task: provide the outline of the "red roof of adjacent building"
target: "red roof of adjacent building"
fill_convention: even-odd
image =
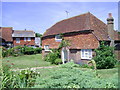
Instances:
[[[4,40],[8,42],[12,42],[13,40],[12,35],[12,31],[13,33],[12,27],[0,27],[0,30],[1,36]]]

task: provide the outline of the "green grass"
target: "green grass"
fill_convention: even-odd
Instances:
[[[16,69],[17,68],[21,69],[26,68],[37,67],[50,66],[51,66],[50,62],[47,62],[42,59],[42,55],[40,54],[36,54],[34,55],[27,55],[15,57],[8,57],[3,59],[3,63],[4,67],[6,65],[11,65],[12,63],[15,65],[12,65],[12,68]]]
[[[92,80],[94,81],[92,81],[94,85],[97,85],[100,81],[100,84],[101,82],[103,86],[101,86],[102,88],[105,84],[106,86],[106,83],[118,83],[118,73],[117,69],[118,70],[117,68],[109,69],[98,69],[95,73],[95,70],[88,68],[75,67],[69,68],[71,67],[65,68],[64,68],[60,66],[61,67],[52,68],[48,68],[35,70],[38,72],[40,72],[40,78],[37,79],[36,86],[38,88],[40,88],[44,81],[44,83],[48,83],[44,85],[48,85],[49,87],[49,83],[51,86],[51,83],[58,83],[58,84],[55,85],[59,85],[57,86],[62,85],[62,81],[61,81],[62,79],[64,83],[65,81],[64,79],[68,80],[69,84],[70,83],[68,79],[66,79],[66,77],[71,78],[75,78],[79,77],[79,78],[79,79],[84,78],[85,80],[85,77],[91,80],[88,80],[88,81]],[[80,76],[76,73],[81,73],[79,72],[83,72],[83,74],[86,73],[85,76],[83,76],[85,75],[78,77]],[[95,76],[90,76],[89,78],[89,74],[93,74],[94,72]],[[44,80],[42,81],[41,82],[40,84],[39,81],[41,80]],[[75,82],[73,81],[72,81],[73,83]],[[52,78],[55,77],[57,78]],[[60,85],[59,82],[61,83]],[[87,82],[86,80],[86,84]],[[99,86],[95,86],[97,87]]]
[[[114,68],[112,69],[98,69],[96,72],[100,78],[106,79],[104,78],[110,78],[116,74],[118,74],[118,68]],[[63,68],[57,67],[56,68],[44,69],[39,69],[36,71],[42,72],[41,75],[42,79],[43,78],[49,77],[49,76],[52,72],[61,70]],[[90,70],[92,69],[86,68],[78,68],[74,67],[77,69],[84,71]],[[92,71],[94,71],[93,69]]]
[[[112,69],[98,69],[97,72],[100,77],[105,78],[109,78],[116,74],[118,75],[118,68],[114,68]]]

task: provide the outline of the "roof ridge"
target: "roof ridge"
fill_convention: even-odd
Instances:
[[[35,32],[32,30],[13,30],[16,31],[30,31]]]

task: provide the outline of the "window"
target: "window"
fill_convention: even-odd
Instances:
[[[20,38],[16,38],[16,43],[20,43]]]
[[[92,50],[90,49],[81,49],[81,59],[92,59]]]
[[[25,42],[27,40],[25,36],[24,39]]]
[[[27,41],[31,41],[31,38],[29,36]]]
[[[56,35],[55,38],[56,43],[57,42],[61,42],[62,38],[60,35]]]
[[[49,45],[45,45],[44,47],[45,51],[49,51]]]

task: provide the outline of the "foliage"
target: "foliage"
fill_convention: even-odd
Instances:
[[[47,61],[51,62],[51,64],[55,64],[55,61],[58,57],[59,59],[59,52],[57,51],[53,51],[55,52],[52,52],[48,54],[44,57],[44,60]]]
[[[42,37],[42,34],[38,33],[36,33],[36,37]]]
[[[96,72],[94,72],[94,71],[90,69],[85,71],[80,70],[80,68],[76,68],[76,63],[74,66],[73,62],[69,62],[71,63],[65,63],[68,65],[62,64],[64,65],[60,65],[62,66],[56,70],[51,71],[51,72],[48,77],[44,78],[42,78],[38,77],[36,80],[36,82],[34,88],[117,88],[118,86],[117,78],[118,79],[117,74],[114,75],[114,77],[106,79],[104,79],[100,77],[96,76]]]
[[[42,53],[42,48],[34,48],[34,54]]]
[[[70,41],[68,40],[62,40],[62,41],[59,46],[59,50],[60,49],[63,47],[71,46],[70,45]]]
[[[7,68],[9,67],[4,67],[3,74],[2,84],[2,88],[21,88],[30,87],[34,86],[36,77],[41,75],[40,74],[39,72],[35,72],[35,71],[29,69],[20,71],[12,71],[9,69]]]
[[[37,54],[42,52],[42,49],[40,48],[27,47],[27,46],[22,47],[20,46],[15,46],[17,47],[9,48],[10,49],[3,48],[2,51],[2,56],[4,57],[13,56],[17,57],[15,56],[20,56],[26,54],[26,55]]]
[[[117,33],[120,34],[120,32]]]
[[[61,64],[62,62],[63,61],[59,58],[58,57],[55,61],[55,64]]]
[[[96,55],[93,59],[95,60],[97,68],[100,69],[104,69],[113,68],[115,65],[117,60],[116,59],[114,53],[114,48],[107,45],[104,45],[104,42],[101,42],[101,44],[99,48],[97,49],[95,49]]]
[[[94,69],[95,71],[96,69],[96,64],[95,60],[92,59],[89,63],[90,64],[91,62]]]
[[[33,47],[29,47],[25,46],[24,49],[24,54],[25,54],[29,55],[34,54],[34,48]]]

